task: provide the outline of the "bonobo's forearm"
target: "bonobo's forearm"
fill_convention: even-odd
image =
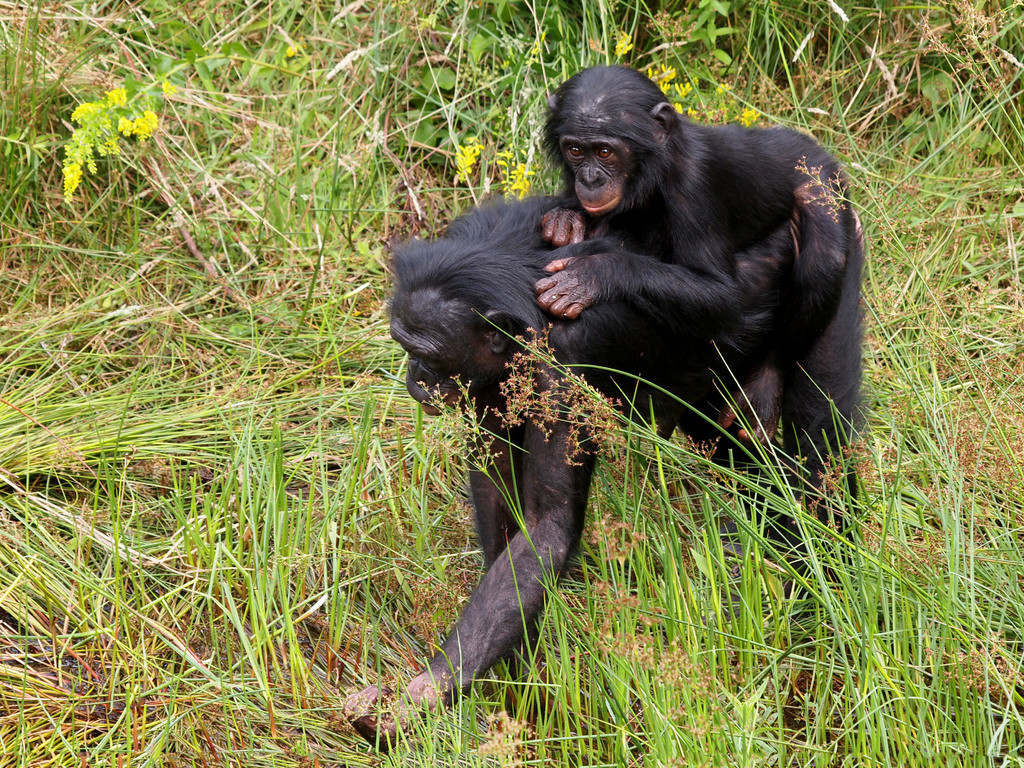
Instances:
[[[606,252],[595,252],[602,241],[588,241],[578,246],[570,246],[554,252],[550,276],[539,281],[535,287],[539,304],[553,316],[574,319],[585,308],[597,302],[620,301],[629,304],[646,317],[654,319],[673,333],[708,339],[729,334],[738,320],[737,306],[741,298],[735,275],[722,271],[714,273],[696,270],[687,266],[662,262],[654,258],[617,249]]]
[[[464,610],[460,620],[428,665],[428,671],[442,695],[447,696],[470,685],[473,680],[499,660],[520,646],[530,626],[534,624],[543,607],[545,595],[545,581],[556,576],[564,567],[569,552],[576,543],[570,540],[566,527],[559,519],[544,520],[527,535],[522,532],[517,533],[489,569]]]

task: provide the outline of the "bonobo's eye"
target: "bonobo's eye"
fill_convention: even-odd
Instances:
[[[577,145],[568,145],[565,150],[568,157],[572,159],[579,159],[584,155],[582,148]]]
[[[600,159],[608,159],[614,157],[614,151],[610,147],[606,146],[602,146],[598,149],[597,154]]]

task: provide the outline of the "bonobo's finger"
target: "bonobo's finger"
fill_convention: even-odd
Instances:
[[[553,241],[554,234],[557,223],[556,211],[549,211],[543,215],[541,220],[542,228],[542,238],[549,243]]]
[[[548,272],[552,272],[552,273],[561,271],[568,267],[569,265],[574,259],[570,257],[571,258],[557,259],[553,260],[546,265],[544,269]]]
[[[580,302],[578,297],[568,294],[562,294],[556,298],[547,309],[550,313],[556,317],[567,319],[576,319],[580,314],[586,305]]]
[[[573,244],[581,243],[585,238],[585,222],[581,216],[576,216],[572,218],[571,225],[571,232],[569,242]]]
[[[573,303],[564,311],[563,317],[567,319],[577,319],[585,307],[582,303]]]
[[[563,215],[559,216],[553,239],[550,242],[557,247],[562,247],[576,241],[572,240],[576,221],[572,215],[565,212]]]
[[[547,292],[559,284],[556,277],[549,277],[547,278],[542,278],[535,283],[534,289],[535,293],[539,296]]]
[[[552,289],[538,295],[537,300],[539,306],[552,314],[556,314],[556,311],[552,307],[562,296],[562,294],[556,290]]]
[[[556,282],[552,282],[544,286],[539,283],[536,286],[541,289],[537,294],[537,303],[543,309],[549,311],[551,307],[561,295]]]
[[[718,426],[724,429],[728,429],[734,423],[737,416],[735,409],[727,405],[721,411],[717,419]]]

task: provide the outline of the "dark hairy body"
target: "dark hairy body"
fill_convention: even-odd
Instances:
[[[554,259],[536,287],[540,304],[553,315],[572,319],[603,300],[635,303],[680,333],[703,334],[708,327],[722,332],[741,320],[743,290],[740,254],[753,250],[766,255],[781,226],[790,223],[793,242],[776,248],[780,272],[784,272],[775,342],[718,419],[726,426],[740,416],[753,440],[772,441],[779,424],[799,424],[793,417],[813,395],[803,370],[827,363],[852,391],[838,400],[853,400],[860,380],[860,336],[845,330],[859,325],[855,307],[843,306],[848,284],[858,281],[864,241],[856,214],[846,200],[846,180],[837,161],[810,137],[789,129],[697,125],[678,113],[651,79],[625,67],[595,67],[570,78],[549,99],[547,146],[562,167],[566,191],[556,207],[543,215],[543,236],[556,246],[575,243],[610,230],[627,235],[635,245],[633,251],[657,257],[637,260],[634,253],[607,254],[599,258]],[[787,451],[795,455],[819,437],[789,430],[783,437]],[[845,329],[828,343],[828,362],[821,361],[821,340],[835,323]],[[838,449],[843,439],[834,431],[830,444]]]
[[[585,416],[578,434],[569,420],[509,423],[502,384],[508,377],[523,337],[544,333],[558,366],[539,362],[532,370],[532,391],[558,405],[568,385],[560,366],[583,370],[589,383],[621,403],[631,417],[653,417],[664,436],[678,427],[702,441],[718,436],[725,445],[734,438],[714,422],[724,403],[721,382],[743,381],[763,360],[777,330],[781,253],[793,246],[788,221],[758,247],[738,253],[734,273],[736,291],[727,322],[719,322],[716,315],[684,325],[664,322],[655,303],[611,298],[595,303],[575,320],[553,319],[537,305],[533,288],[552,259],[611,259],[650,268],[659,260],[628,251],[628,238],[616,238],[613,232],[554,250],[542,236],[539,222],[551,199],[480,208],[454,222],[441,240],[412,243],[396,253],[391,333],[409,354],[407,389],[429,411],[442,402],[473,408],[481,428],[471,444],[469,482],[486,572],[451,633],[425,668],[397,694],[373,685],[349,698],[345,710],[356,729],[382,749],[390,748],[416,707],[441,706],[485,670],[523,645],[544,605],[545,581],[559,575],[580,540],[596,453]],[[808,401],[800,415],[800,431],[832,421],[831,402],[822,396]],[[846,284],[852,324],[847,333],[859,340],[858,280]],[[591,365],[622,372],[597,371]]]

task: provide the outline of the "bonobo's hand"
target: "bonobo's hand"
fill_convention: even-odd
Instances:
[[[373,746],[383,753],[389,752],[397,742],[398,734],[408,726],[409,718],[407,705],[396,697],[394,691],[387,687],[371,686],[348,697],[343,707],[345,713],[354,729]]]
[[[399,696],[388,686],[370,686],[348,697],[343,707],[346,716],[355,730],[380,752],[387,753],[395,746],[401,733],[407,730],[417,710],[423,708],[433,709],[441,703],[442,695],[437,683],[427,670],[412,679],[406,688],[404,695]]]
[[[573,257],[565,259],[557,259],[546,265],[545,270],[554,274],[538,281],[534,287],[538,303],[543,309],[556,317],[568,319],[576,319],[584,309],[592,304],[599,296],[598,283],[585,267],[588,257]]]
[[[542,238],[556,247],[584,242],[586,225],[583,213],[575,210],[556,208],[546,213],[542,218]]]

